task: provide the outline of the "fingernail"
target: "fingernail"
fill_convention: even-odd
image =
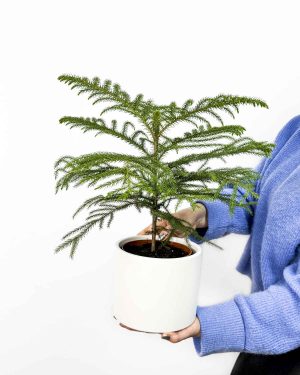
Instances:
[[[162,336],[162,339],[170,340],[170,336],[169,336],[165,335],[167,336]]]

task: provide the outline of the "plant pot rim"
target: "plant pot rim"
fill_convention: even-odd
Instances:
[[[127,237],[117,241],[116,243],[117,247],[117,251],[121,251],[128,256],[138,258],[147,259],[147,261],[157,262],[160,261],[177,262],[188,261],[189,259],[193,260],[196,256],[197,257],[202,255],[202,248],[200,244],[192,243],[191,246],[195,253],[192,254],[187,256],[182,257],[170,258],[158,258],[142,256],[130,253],[121,248],[121,246],[131,241],[138,240],[151,239],[153,235],[149,234],[151,235],[139,235]],[[185,238],[175,237],[171,237],[170,241],[179,243],[187,246],[187,242],[183,239]],[[159,240],[158,236],[156,240]]]

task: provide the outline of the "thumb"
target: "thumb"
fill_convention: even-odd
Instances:
[[[173,343],[176,343],[193,336],[199,335],[200,331],[200,323],[197,317],[196,318],[193,323],[189,326],[183,329],[178,331],[168,332],[162,333],[161,337],[163,338],[165,336],[170,336],[169,341]]]

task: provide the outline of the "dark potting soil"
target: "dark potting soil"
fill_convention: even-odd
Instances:
[[[132,254],[137,255],[148,257],[163,258],[175,258],[187,256],[189,255],[186,252],[179,248],[168,245],[163,245],[161,241],[156,241],[156,248],[154,252],[151,251],[151,242],[139,245],[132,245],[130,242],[123,245],[123,250],[127,252]]]

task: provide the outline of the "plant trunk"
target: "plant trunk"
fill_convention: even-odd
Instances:
[[[158,216],[154,215],[152,217],[152,239],[151,248],[151,252],[154,252],[155,251],[156,243],[156,221],[157,217]]]
[[[152,235],[151,252],[155,252],[156,244],[156,234],[157,230],[156,225],[157,215],[153,214],[152,219]],[[159,124],[158,126],[153,133],[154,137],[153,138],[154,148],[153,152],[154,160],[158,161],[158,156],[159,128]],[[158,202],[157,185],[158,175],[156,172],[155,177],[155,185],[154,192],[155,190],[154,203],[154,209],[157,210]]]

